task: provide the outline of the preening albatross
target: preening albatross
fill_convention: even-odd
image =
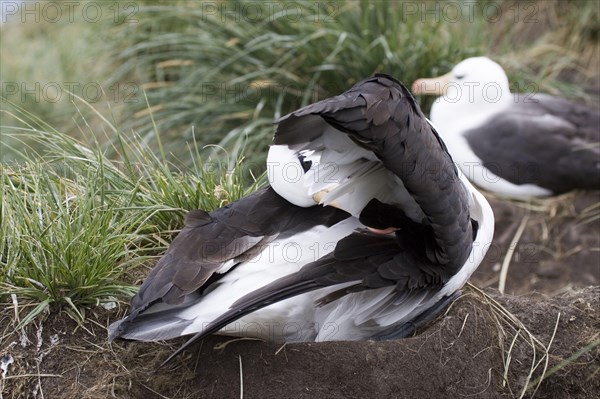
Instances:
[[[481,262],[493,236],[493,214],[488,204],[455,167],[441,139],[425,118],[407,89],[390,76],[378,75],[360,82],[341,95],[309,105],[280,119],[266,165],[271,185],[211,213],[198,210],[188,213],[185,226],[143,283],[126,316],[109,327],[109,339],[121,338],[147,341],[162,340],[190,334],[196,334],[168,360],[191,343],[213,333],[255,337],[275,342],[384,339],[406,336],[450,301]]]
[[[570,102],[562,98],[539,93],[518,94],[510,92],[508,78],[500,65],[486,57],[473,57],[460,62],[447,74],[433,79],[419,79],[413,83],[412,91],[417,94],[432,94],[443,95],[433,103],[430,116],[434,125],[440,127],[440,134],[453,158],[470,180],[486,190],[514,197],[546,196],[561,193],[575,189],[600,189],[600,111]]]

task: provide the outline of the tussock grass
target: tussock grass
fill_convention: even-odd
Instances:
[[[517,1],[508,0],[503,3],[507,18],[495,26],[495,32],[497,50],[503,54],[502,59],[504,65],[514,72],[513,77],[518,87],[523,88],[533,84],[536,90],[544,90],[556,95],[566,95],[580,98],[598,104],[597,91],[593,95],[589,85],[598,85],[598,72],[600,65],[600,51],[598,37],[600,10],[596,4],[583,0],[576,0],[568,2],[558,0],[542,1],[521,4]],[[512,40],[514,36],[521,37],[519,41]]]
[[[113,161],[98,147],[89,147],[41,121],[16,105],[17,111],[10,116],[22,123],[18,126],[1,126],[2,134],[23,145],[22,149],[15,149],[25,161],[20,163],[3,163],[0,167],[1,218],[0,223],[0,282],[5,301],[11,293],[20,301],[33,301],[34,307],[20,322],[18,327],[24,326],[49,307],[65,309],[73,318],[81,322],[85,317],[85,308],[132,295],[136,288],[126,282],[128,271],[142,264],[165,248],[168,236],[181,227],[185,211],[191,209],[214,209],[238,198],[255,189],[255,185],[243,187],[241,160],[235,161],[233,170],[224,164],[202,161],[197,144],[190,145],[189,154],[195,167],[193,173],[183,173],[165,160],[164,156],[155,155],[140,137],[128,140],[106,119],[105,129],[118,137],[114,150],[118,153],[120,161]]]
[[[227,149],[235,156],[242,151],[253,161],[261,162],[273,131],[272,120],[303,105],[340,93],[359,80],[378,72],[388,73],[399,77],[408,84],[432,70],[449,68],[455,61],[480,53],[486,46],[485,22],[480,18],[472,22],[448,24],[441,20],[426,20],[420,15],[409,14],[414,10],[401,2],[378,3],[352,2],[317,3],[305,1],[294,2],[294,10],[277,12],[262,6],[262,17],[251,18],[243,13],[246,8],[256,8],[258,3],[249,1],[228,2],[208,12],[200,3],[186,2],[169,5],[140,7],[139,26],[118,30],[114,60],[120,65],[111,78],[116,81],[134,76],[146,92],[159,129],[164,133],[173,149],[184,138],[190,139],[194,128],[203,130],[197,138],[202,144],[215,143]],[[131,107],[129,124],[144,136],[155,129],[143,102]]]
[[[190,138],[194,128],[202,127],[202,134],[197,137],[201,144],[217,143],[235,155],[243,151],[250,160],[261,162],[269,139],[273,132],[272,119],[314,101],[340,93],[357,81],[378,72],[388,73],[409,84],[417,78],[444,74],[457,62],[470,56],[488,55],[502,63],[507,69],[514,91],[563,93],[587,98],[584,88],[597,74],[598,44],[593,35],[597,19],[597,7],[585,2],[577,2],[577,7],[564,5],[561,1],[522,3],[510,1],[478,3],[470,13],[466,4],[454,3],[452,7],[461,7],[462,13],[457,19],[442,2],[389,2],[384,5],[376,2],[341,1],[329,3],[294,2],[294,10],[258,7],[256,2],[242,0],[222,3],[209,9],[199,3],[187,2],[141,6],[138,15],[139,25],[117,30],[113,57],[119,65],[111,77],[111,82],[133,78],[146,92],[160,129],[174,148],[183,140]],[[129,124],[143,135],[152,134],[154,127],[142,100],[127,110]],[[421,106],[427,111],[434,98],[421,98]],[[557,79],[565,77],[578,85],[562,83]],[[485,10],[497,10],[499,17],[486,14]]]
[[[409,85],[416,78],[444,74],[457,62],[469,56],[489,55],[506,67],[514,91],[545,91],[590,99],[584,88],[596,81],[600,55],[597,38],[598,9],[592,1],[543,1],[524,3],[511,0],[453,3],[448,8],[445,2],[361,2],[357,1],[272,3],[262,5],[250,0],[220,2],[156,1],[139,0],[132,10],[122,5],[121,18],[114,19],[114,4],[104,6],[105,19],[97,23],[87,23],[80,18],[73,23],[6,24],[1,43],[3,56],[2,81],[28,85],[53,83],[77,82],[79,95],[83,85],[91,83],[101,86],[104,92],[95,106],[104,108],[103,102],[113,103],[124,133],[134,129],[158,151],[154,137],[158,128],[164,140],[164,152],[174,163],[194,138],[200,146],[216,143],[236,160],[242,152],[247,160],[261,165],[273,128],[272,119],[310,102],[340,93],[358,80],[378,72],[390,73]],[[46,121],[59,124],[64,131],[76,136],[79,130],[70,120],[69,100],[52,103],[26,95],[22,105]],[[426,112],[434,98],[421,98],[421,104]],[[118,137],[102,136],[100,142],[114,142]],[[31,47],[24,53],[19,46],[25,42]],[[93,127],[102,123],[87,115]],[[21,91],[11,99],[23,99]],[[225,155],[217,150],[212,156]],[[458,18],[453,11],[462,10]],[[63,91],[63,99],[71,98]]]

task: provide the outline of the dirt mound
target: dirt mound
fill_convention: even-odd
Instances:
[[[600,352],[598,346],[561,367],[561,362],[571,357],[587,344],[597,341],[600,328],[600,287],[586,289],[552,298],[540,295],[521,297],[501,295],[491,289],[487,296],[471,287],[449,310],[447,316],[414,338],[381,342],[341,342],[288,344],[284,346],[256,341],[211,337],[189,351],[171,365],[155,374],[154,370],[181,341],[166,345],[121,342],[108,346],[105,342],[105,329],[100,325],[92,325],[88,332],[80,329],[72,333],[76,325],[65,316],[48,318],[40,332],[31,325],[27,335],[31,341],[24,347],[20,346],[18,335],[4,336],[2,354],[14,357],[1,390],[5,398],[177,398],[194,397],[217,398],[240,397],[241,389],[245,398],[331,398],[460,397],[493,398],[518,396],[530,384],[526,397],[531,396],[544,369],[547,375],[537,390],[537,398],[595,398],[600,389]],[[105,325],[111,312],[95,315]],[[512,321],[511,315],[502,311],[501,304],[523,323]]]

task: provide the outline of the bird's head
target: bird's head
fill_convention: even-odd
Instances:
[[[433,78],[424,78],[416,80],[411,87],[414,94],[421,95],[434,95],[443,96],[442,101],[450,103],[463,104],[495,104],[510,95],[508,79],[501,66],[487,57],[473,57],[462,61],[458,64],[447,74]]]

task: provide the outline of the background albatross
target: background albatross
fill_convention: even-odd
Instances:
[[[185,226],[143,283],[126,316],[109,327],[109,339],[122,338],[147,341],[162,340],[195,333],[170,359],[191,343],[213,333],[256,337],[273,341],[310,341],[384,339],[405,336],[448,303],[481,262],[493,236],[493,214],[487,202],[456,169],[441,139],[423,115],[407,89],[390,76],[378,75],[360,82],[345,93],[302,108],[276,121],[278,126],[268,158],[268,172],[271,186],[210,213],[198,210],[188,213]]]
[[[499,64],[485,57],[473,57],[460,62],[448,74],[435,78],[419,79],[412,84],[412,91],[416,94],[431,94],[442,95],[433,104],[430,116],[433,123],[443,129],[439,132],[454,159],[469,179],[484,189],[513,197],[547,196],[577,189],[600,189],[600,112],[555,96],[539,93],[519,94],[510,92],[508,78]]]

